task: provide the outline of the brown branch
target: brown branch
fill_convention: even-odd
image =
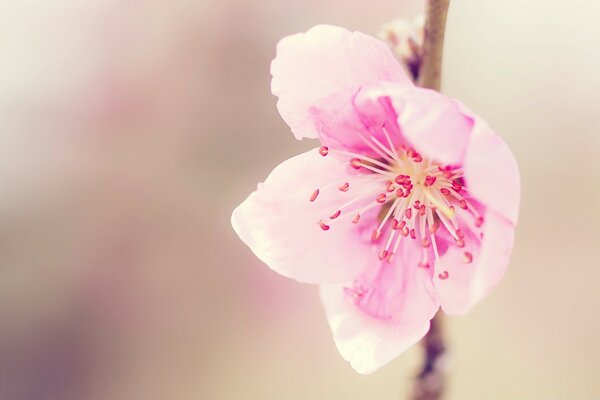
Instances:
[[[446,347],[443,332],[443,325],[442,314],[438,313],[431,322],[431,326],[429,331],[422,341],[424,356],[424,362],[420,372],[415,379],[410,399],[415,400],[439,400],[443,398],[446,378],[445,374],[446,360]]]
[[[446,19],[450,0],[427,0],[426,17],[424,31],[424,39],[421,56],[421,62],[417,82],[419,86],[439,91],[441,86],[441,73]],[[438,313],[431,322],[430,330],[422,341],[423,349],[425,358],[421,371],[416,378],[410,398],[414,400],[442,400],[445,387],[445,355],[446,347],[443,332],[442,314]]]
[[[426,15],[424,31],[424,39],[422,51],[422,59],[417,84],[422,87],[434,89],[439,91],[441,84],[441,71],[446,19],[450,0],[428,0],[426,7]]]

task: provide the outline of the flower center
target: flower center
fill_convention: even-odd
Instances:
[[[336,182],[314,191],[308,200],[312,202],[316,201],[320,193],[335,189],[348,194],[348,200],[317,223],[326,232],[346,218],[351,218],[351,223],[358,224],[364,213],[375,208],[379,208],[377,224],[371,235],[371,241],[380,243],[379,259],[391,262],[402,240],[414,240],[423,248],[418,267],[429,268],[431,258],[439,262],[439,254],[436,234],[439,228],[447,231],[453,240],[455,247],[465,248],[465,235],[460,225],[467,225],[469,231],[480,233],[484,219],[470,200],[464,184],[463,172],[460,167],[446,166],[424,158],[414,150],[404,146],[394,147],[384,127],[388,145],[384,145],[376,138],[372,136],[364,142],[379,156],[375,158],[341,150],[331,150],[324,145],[318,150],[323,157],[332,154],[346,159],[350,166],[358,171],[356,177],[349,182]],[[464,251],[462,260],[466,263],[471,263],[473,259],[472,253]],[[438,277],[443,280],[448,278],[448,271],[442,271]],[[383,233],[387,238],[382,240]]]

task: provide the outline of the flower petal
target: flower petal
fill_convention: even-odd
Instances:
[[[279,97],[277,105],[281,115],[297,138],[316,138],[318,134],[308,109],[319,100],[350,87],[375,83],[382,81],[393,81],[412,86],[412,82],[399,65],[385,43],[370,36],[357,32],[351,32],[343,28],[325,25],[318,25],[305,32],[283,38],[277,45],[277,54],[271,65],[272,81],[271,86],[273,94]]]
[[[462,162],[473,127],[473,120],[470,115],[464,113],[454,100],[431,90],[389,82],[383,82],[376,84],[349,88],[329,96],[316,103],[311,109],[322,142],[329,146],[373,155],[373,137],[388,148],[390,140],[394,146],[408,145],[426,157],[448,165],[458,165]],[[385,136],[384,126],[390,139]]]
[[[232,214],[232,226],[239,236],[263,262],[280,274],[307,283],[330,283],[347,281],[354,278],[368,260],[373,258],[371,243],[368,239],[376,217],[376,211],[362,215],[359,223],[354,225],[344,212],[338,220],[331,222],[328,217],[355,195],[353,191],[355,175],[350,174],[352,168],[332,157],[322,157],[316,148],[285,161],[274,169],[265,181]],[[335,186],[321,192],[314,201],[310,201],[311,195],[317,189],[336,182]],[[332,226],[328,231],[321,230],[318,223],[322,219]],[[348,191],[338,190],[338,186],[349,181],[350,187]]]
[[[339,285],[321,285],[321,296],[335,343],[342,357],[348,361],[357,372],[364,374],[370,374],[390,361],[422,338],[429,331],[430,321],[438,310],[439,304],[432,287],[428,272],[417,267],[416,253],[419,249],[410,249],[409,246],[416,247],[413,241],[398,252],[398,261],[391,264],[384,262],[368,268],[366,274],[372,278],[370,282],[365,280],[365,275],[353,284],[350,288]],[[380,284],[373,274],[373,269],[379,269]]]
[[[454,100],[432,90],[415,87],[410,90],[387,85],[387,90],[397,114],[400,130],[405,139],[413,146],[415,150],[423,155],[440,163],[450,165],[456,165],[461,163],[472,131],[473,121],[469,116],[464,114],[456,104]]]
[[[463,314],[483,298],[496,286],[503,276],[509,261],[514,241],[514,225],[491,209],[485,213],[485,221],[483,227],[483,239],[475,238],[472,233],[467,231],[465,239],[466,247],[461,249],[450,244],[445,253],[440,255],[440,263],[435,265],[434,285],[439,296],[443,310],[449,314]],[[469,251],[472,256],[472,262],[464,263],[465,251]],[[438,276],[448,270],[447,278],[442,279]]]
[[[396,122],[397,117],[388,98],[384,96],[378,97],[368,95],[375,89],[379,89],[379,84],[363,87],[351,87],[327,97],[316,103],[310,110],[315,120],[321,142],[331,148],[340,149],[372,156],[379,158],[386,154],[381,145],[385,146],[389,150],[391,141],[395,148],[402,143]],[[387,131],[387,138],[383,130],[383,126]],[[378,140],[380,144],[375,143],[372,138]]]
[[[514,224],[517,223],[520,199],[520,178],[517,163],[509,148],[501,138],[493,132],[489,126],[481,118],[477,118],[464,160],[465,180],[472,195],[484,205],[498,212]]]

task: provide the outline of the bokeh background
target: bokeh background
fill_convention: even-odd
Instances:
[[[278,39],[320,23],[337,24],[372,34],[387,20],[418,15],[423,5],[415,0],[342,1],[232,0],[87,0],[1,0],[0,5],[0,400],[325,399],[402,399],[421,356],[416,347],[371,376],[359,376],[336,354],[315,288],[284,279],[263,266],[236,237],[229,224],[230,212],[277,163],[316,144],[296,141],[278,115],[269,88],[269,67]],[[452,354],[452,373],[447,399],[600,399],[600,232],[600,178],[600,2],[593,0],[554,1],[544,0],[452,0],[448,23],[443,90],[481,113],[511,146],[520,164],[523,182],[521,217],[513,260],[502,286],[466,316],[449,318],[446,323]]]

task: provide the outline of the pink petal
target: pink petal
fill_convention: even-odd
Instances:
[[[509,148],[499,136],[495,134],[487,124],[481,119],[477,117],[472,136],[467,149],[464,161],[465,179],[471,194],[483,204],[501,214],[515,225],[517,221],[520,199],[520,178],[517,163]]]
[[[431,90],[389,82],[383,82],[378,84],[349,88],[331,95],[316,103],[311,109],[322,142],[333,148],[339,148],[373,155],[371,136],[389,148],[389,143],[382,128],[385,127],[394,146],[407,145],[427,157],[448,165],[457,165],[462,162],[473,127],[473,119],[467,114],[463,113],[455,101]],[[366,144],[366,140],[371,141],[371,148]]]
[[[386,262],[369,268],[357,282],[345,286],[339,285],[321,285],[321,295],[330,327],[337,347],[343,358],[350,362],[353,368],[359,373],[368,374],[373,372],[390,361],[422,338],[429,330],[430,322],[439,306],[431,284],[428,271],[416,267],[416,250],[411,250],[407,244],[398,254],[397,262],[390,264]],[[367,285],[378,292],[365,294],[364,299],[358,299],[354,288]],[[381,274],[373,274],[378,268],[386,269]],[[416,247],[413,241],[410,246]]]
[[[394,58],[390,50],[383,42],[359,32],[352,32],[336,26],[319,25],[312,28],[305,33],[300,33],[283,38],[277,46],[277,54],[271,65],[272,81],[272,91],[279,99],[277,104],[280,114],[290,127],[296,138],[315,138],[319,135],[309,114],[309,108],[319,100],[350,87],[376,83],[380,81],[393,81],[412,86],[412,83]]]
[[[394,111],[388,98],[384,96],[379,97],[371,95],[372,92],[379,89],[379,84],[365,87],[351,87],[327,97],[316,103],[310,110],[315,120],[321,142],[333,149],[340,149],[373,156],[380,158],[382,154],[386,154],[370,138],[374,137],[385,147],[390,148],[389,142],[384,133],[383,128],[387,129],[388,135],[394,146],[402,144],[396,121],[397,116]]]
[[[452,99],[431,90],[416,87],[410,90],[387,84],[389,95],[398,116],[398,124],[405,139],[413,146],[416,151],[429,158],[446,165],[456,165],[461,163],[472,131],[473,121],[469,116],[464,114]]]
[[[435,266],[434,282],[435,288],[440,298],[442,309],[449,314],[463,314],[488,294],[499,282],[503,276],[509,261],[514,241],[514,225],[491,209],[485,215],[485,222],[483,226],[483,238],[480,243],[473,237],[471,232],[466,231],[466,248],[461,248],[451,245],[440,258],[440,263]],[[464,261],[464,251],[468,252],[473,255],[473,260],[470,264]],[[449,273],[446,279],[440,279],[439,274],[443,274],[445,270]],[[441,228],[438,232],[442,232]]]
[[[274,169],[265,181],[232,214],[232,226],[239,236],[263,262],[280,274],[307,283],[330,283],[347,281],[354,278],[368,260],[372,260],[370,236],[376,211],[362,215],[359,224],[352,224],[350,214],[344,218],[344,213],[335,222],[328,219],[339,207],[353,197],[353,176],[348,174],[352,168],[330,156],[322,157],[316,148],[285,161]],[[336,186],[320,193],[315,201],[310,201],[311,195],[317,189],[336,182],[341,185],[345,182],[350,182],[350,189],[345,192],[338,190]],[[322,230],[317,223],[322,219],[332,227],[326,231]]]

